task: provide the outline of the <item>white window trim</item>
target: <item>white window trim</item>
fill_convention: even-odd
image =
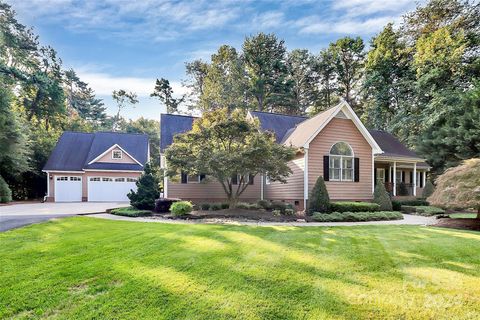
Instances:
[[[114,150],[116,149],[112,150],[111,155],[112,160],[119,160],[123,159],[123,154],[122,150]],[[121,153],[120,154],[120,157],[118,158],[114,157],[114,153],[117,152]]]
[[[329,181],[337,181],[350,182],[354,182],[355,178],[355,161],[354,159],[355,157],[353,149],[350,145],[349,143],[342,141],[337,141],[330,147],[329,152],[329,162],[328,166],[329,174]],[[351,156],[339,155],[335,155],[330,153],[333,146],[334,146],[338,143],[344,143],[348,145],[352,153],[352,155]],[[330,166],[330,162],[332,157],[340,158],[340,172],[339,179],[335,179],[331,177],[330,172],[331,167]],[[343,179],[343,158],[352,159],[352,179]],[[337,169],[339,168],[335,168],[333,169]]]

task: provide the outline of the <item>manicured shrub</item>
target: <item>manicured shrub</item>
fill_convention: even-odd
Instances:
[[[212,203],[210,204],[210,208],[209,210],[213,211],[217,211],[222,209],[221,203]]]
[[[333,202],[331,203],[330,204],[330,210],[334,212],[368,212],[379,211],[380,206],[376,203],[364,202]]]
[[[422,197],[426,199],[427,198],[432,195],[435,190],[433,183],[429,180],[428,179],[425,185],[422,193]]]
[[[275,209],[276,210],[272,210],[272,215],[275,216],[279,216],[283,213],[279,210]]]
[[[245,202],[239,202],[236,204],[236,208],[239,209],[243,209],[247,210],[250,209],[250,204]]]
[[[159,189],[158,182],[156,177],[153,173],[151,168],[148,162],[145,166],[143,174],[141,175],[136,183],[137,191],[132,190],[127,195],[130,200],[130,204],[135,208],[142,210],[150,210],[154,209],[155,205],[155,201],[159,193]]]
[[[177,217],[184,216],[192,212],[193,206],[191,202],[187,201],[180,201],[172,204],[170,208],[170,213],[171,211],[172,215],[177,216]]]
[[[116,208],[111,210],[110,213],[116,215],[121,216],[132,217],[136,217],[149,216],[153,213],[152,212],[148,210],[141,210],[131,207],[127,207],[123,208]]]
[[[321,222],[354,222],[371,221],[394,220],[399,220],[403,219],[403,215],[399,212],[393,211],[379,211],[375,212],[342,212],[344,213],[335,212],[327,214],[317,212],[313,213],[312,218],[314,221]]]
[[[274,210],[278,210],[282,213],[284,213],[287,208],[287,204],[285,202],[277,201],[272,201],[271,204],[271,209]]]
[[[209,210],[210,208],[210,204],[208,203],[204,203],[200,204],[200,209],[203,210]]]
[[[228,209],[229,207],[229,203],[222,203],[220,204],[222,209]]]
[[[330,208],[330,200],[326,186],[324,180],[321,175],[317,180],[314,186],[310,195],[308,207],[308,213],[311,214],[314,212],[329,212]]]
[[[259,206],[266,210],[272,209],[271,208],[271,202],[267,200],[258,200],[257,203]]]
[[[388,193],[385,188],[384,183],[380,181],[378,181],[376,187],[375,185],[374,194],[374,202],[379,205],[379,210],[386,211],[392,211],[392,202],[390,197]]]
[[[402,212],[408,213],[416,215],[427,216],[431,216],[439,214],[444,214],[445,210],[442,209],[437,207],[431,206],[404,206],[406,205],[402,206]]]
[[[415,206],[428,206],[430,205],[429,202],[424,199],[411,199],[409,200],[396,200],[398,201],[400,205]]]
[[[155,199],[155,207],[154,211],[157,213],[166,213],[170,211],[170,207],[172,203],[179,201],[181,200],[179,199],[173,199],[165,198]]]
[[[290,208],[289,208],[285,209],[285,210],[284,214],[288,216],[293,216],[295,214],[295,210]]]
[[[11,190],[5,180],[0,175],[0,203],[7,203],[11,201],[12,199],[12,194]]]

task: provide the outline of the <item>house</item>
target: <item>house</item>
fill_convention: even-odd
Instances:
[[[110,132],[85,133],[77,132],[63,132],[42,171],[47,174],[47,201],[57,202],[96,201],[128,201],[127,195],[132,189],[136,190],[136,181],[143,171],[144,165],[149,161],[149,153],[148,136],[143,134],[133,134]]]
[[[278,143],[297,148],[296,157],[288,164],[292,171],[285,184],[271,181],[262,176],[254,177],[251,184],[241,196],[242,201],[254,201],[260,199],[287,201],[301,208],[306,206],[312,189],[318,177],[323,175],[331,200],[372,201],[376,181],[383,181],[393,196],[415,196],[420,194],[424,186],[429,167],[424,160],[406,147],[390,133],[374,130],[367,130],[350,106],[345,101],[340,104],[310,118],[262,112],[249,112],[247,117],[258,118],[262,129],[273,132]],[[220,184],[207,179],[204,183],[200,176],[185,176],[179,182],[165,177],[164,184],[164,196],[191,200],[195,202],[206,201],[222,201],[225,196]],[[168,165],[163,154],[173,140],[174,135],[190,130],[195,117],[167,114],[161,114],[161,163],[164,168]]]

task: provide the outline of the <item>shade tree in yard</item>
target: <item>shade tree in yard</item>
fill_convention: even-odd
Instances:
[[[480,219],[480,158],[475,158],[464,161],[462,165],[448,169],[436,179],[436,188],[433,194],[427,200],[434,205],[449,208],[475,208],[477,211],[477,219]]]
[[[213,111],[204,113],[202,117],[195,120],[191,131],[176,136],[172,145],[166,150],[165,154],[168,165],[167,175],[175,176],[181,173],[192,175],[206,175],[207,179],[212,178],[221,184],[229,203],[230,208],[234,208],[238,202],[239,198],[249,186],[252,177],[261,174],[266,175],[270,180],[284,182],[291,171],[286,162],[293,159],[295,153],[294,149],[276,143],[273,133],[261,131],[258,120],[247,119],[244,111],[237,109],[229,113],[227,107]]]

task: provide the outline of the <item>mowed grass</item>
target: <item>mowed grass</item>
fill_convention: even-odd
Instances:
[[[450,218],[465,218],[472,219],[476,218],[477,214],[475,213],[452,213],[454,214],[449,214]]]
[[[73,217],[0,233],[0,318],[123,319],[378,319],[480,319],[480,233],[445,229],[405,226],[319,227],[260,227],[205,225],[177,225],[113,221],[83,217]]]

